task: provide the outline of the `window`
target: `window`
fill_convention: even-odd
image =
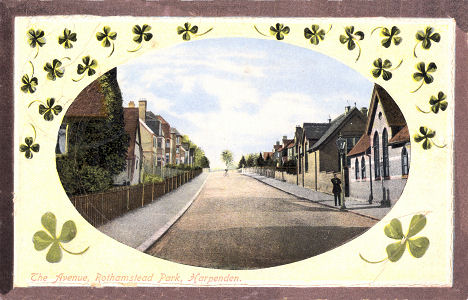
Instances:
[[[374,135],[373,143],[374,157],[374,164],[375,170],[374,175],[375,173],[375,179],[380,178],[380,163],[379,144],[379,135],[377,131],[376,131]]]
[[[402,173],[402,175],[408,175],[409,171],[408,154],[406,147],[403,147],[401,154]]]
[[[162,141],[163,140],[159,139],[157,141],[157,146],[158,148],[162,148]]]
[[[180,144],[180,137],[177,137],[177,144]]]
[[[366,178],[366,168],[364,155],[361,159],[361,178],[364,179]]]
[[[389,171],[389,164],[388,145],[388,136],[387,131],[385,128],[382,135],[382,142],[383,162],[383,175],[384,177],[388,177],[390,176]]]
[[[166,142],[166,148],[170,148],[170,139],[167,139]]]
[[[167,152],[166,157],[166,163],[169,163],[169,155]]]
[[[360,176],[359,175],[360,172],[359,167],[359,160],[356,156],[355,163],[355,179],[359,179]]]
[[[306,152],[305,155],[305,172],[308,172],[308,152]]]
[[[138,162],[139,162],[137,157],[136,162],[135,169],[138,169]]]
[[[156,137],[153,136],[153,147],[156,147],[157,142],[155,141],[157,140]]]

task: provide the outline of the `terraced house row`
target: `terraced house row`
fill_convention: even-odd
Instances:
[[[399,199],[407,180],[411,158],[410,151],[410,138],[407,125],[402,113],[390,95],[379,85],[375,84],[370,101],[369,109],[346,106],[343,114],[334,119],[321,123],[304,123],[296,127],[294,137],[289,139],[285,136],[273,146],[272,155],[277,165],[274,177],[282,180],[321,192],[332,193],[331,177],[335,174],[343,181],[345,196],[358,200],[380,202],[384,205],[392,205]],[[337,146],[337,141],[340,137],[345,140],[345,155],[340,155]]]

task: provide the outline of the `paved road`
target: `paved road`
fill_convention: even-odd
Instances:
[[[226,177],[221,173],[211,173],[208,178],[199,196],[185,213],[154,246],[147,251],[151,255],[184,264],[211,268],[232,269],[251,269],[269,267],[298,261],[330,250],[363,233],[377,221],[346,212],[341,212],[306,200],[302,200],[249,177],[233,173]]]

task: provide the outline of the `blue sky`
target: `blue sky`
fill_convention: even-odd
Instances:
[[[183,134],[187,134],[196,144],[204,150],[213,167],[223,167],[219,156],[224,149],[229,149],[234,153],[236,163],[243,154],[271,151],[273,144],[284,135],[292,136],[296,126],[305,122],[327,122],[328,117],[333,118],[344,112],[345,105],[369,106],[373,84],[355,71],[335,60],[317,52],[272,40],[267,40],[240,38],[225,38],[186,42],[173,47],[151,52],[118,67],[118,78],[125,106],[131,101],[137,101],[144,97],[148,102],[148,109],[163,116],[169,123]]]

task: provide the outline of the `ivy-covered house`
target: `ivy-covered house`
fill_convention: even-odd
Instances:
[[[78,95],[65,114],[59,131],[56,149],[57,159],[56,157],[57,168],[62,184],[66,192],[71,195],[97,192],[105,190],[112,186],[114,177],[125,169],[127,162],[127,153],[129,145],[129,137],[125,130],[124,116],[121,93],[117,80],[117,69],[113,68],[97,79],[88,86]]]

